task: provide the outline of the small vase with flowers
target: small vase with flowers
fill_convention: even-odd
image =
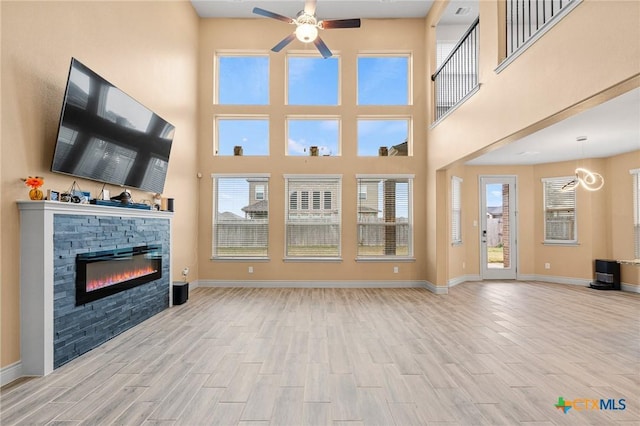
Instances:
[[[29,196],[31,200],[42,200],[44,197],[43,191],[39,188],[44,184],[44,177],[35,176],[35,177],[30,176],[23,180],[27,186],[31,188],[29,192]]]

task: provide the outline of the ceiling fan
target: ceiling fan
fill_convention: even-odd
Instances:
[[[344,19],[318,20],[316,16],[316,0],[306,0],[304,9],[299,12],[295,18],[288,17],[256,7],[253,9],[253,13],[285,22],[291,24],[295,24],[296,28],[294,32],[286,37],[270,50],[278,52],[290,43],[296,38],[305,43],[313,43],[324,58],[332,57],[332,54],[330,50],[318,35],[319,29],[360,28],[360,19]]]

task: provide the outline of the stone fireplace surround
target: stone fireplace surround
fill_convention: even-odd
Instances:
[[[151,317],[171,305],[171,225],[173,213],[129,208],[75,204],[46,201],[19,201],[21,245],[21,371],[24,376],[47,375],[56,368],[105,342],[111,338]],[[78,306],[75,299],[75,274],[76,256],[81,253],[152,244],[162,245],[162,278],[116,294]]]

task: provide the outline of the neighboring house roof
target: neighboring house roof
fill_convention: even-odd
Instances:
[[[268,210],[268,200],[262,200],[244,207],[241,210],[247,213],[262,212],[267,212]]]
[[[228,212],[223,212],[218,214],[218,220],[224,221],[239,220],[245,220],[245,218],[243,217],[227,211]]]
[[[407,156],[408,154],[408,143],[406,140],[405,142],[392,146],[389,151],[389,156]]]
[[[360,213],[377,213],[380,211],[378,210],[370,207],[364,206],[359,206],[358,211]]]
[[[487,213],[493,216],[503,215],[502,214],[502,206],[497,206],[495,207],[487,207]]]

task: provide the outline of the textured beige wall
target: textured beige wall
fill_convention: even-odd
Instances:
[[[199,256],[201,280],[262,281],[361,281],[421,280],[425,273],[424,255],[425,179],[424,167],[426,154],[425,119],[424,21],[420,19],[363,21],[360,29],[322,31],[322,39],[341,59],[341,105],[306,107],[284,105],[286,52],[270,53],[271,105],[247,107],[243,112],[268,114],[270,119],[270,154],[268,160],[258,157],[215,157],[212,152],[213,140],[212,122],[215,114],[237,112],[237,108],[213,104],[213,67],[215,50],[229,49],[261,51],[266,53],[292,29],[274,20],[211,19],[202,21],[200,32],[200,166],[203,177],[200,182]],[[369,262],[356,262],[356,173],[414,173],[414,256],[419,261],[409,263]],[[284,262],[284,174],[342,174],[342,263],[300,263]],[[270,197],[269,262],[211,261],[212,173],[270,173]],[[356,61],[358,52],[413,52],[414,106],[398,106],[382,110],[374,106],[356,106]],[[379,114],[385,112],[413,115],[413,157],[357,157],[356,134],[356,117],[360,114]],[[285,157],[285,115],[311,113],[341,115],[342,155],[334,157]],[[293,41],[290,50],[305,50],[301,43]],[[393,273],[393,265],[399,266],[399,273]],[[248,274],[248,266],[253,266],[254,274]],[[306,47],[313,52],[315,47]]]
[[[2,31],[2,108],[0,205],[2,238],[1,243],[1,367],[7,366],[20,359],[19,334],[19,216],[15,201],[27,198],[27,189],[19,179],[30,175],[45,176],[45,188],[64,190],[70,187],[73,178],[49,172],[70,60],[74,56],[101,75],[176,126],[175,137],[164,195],[177,198],[173,234],[173,279],[180,279],[180,270],[189,265],[197,277],[196,244],[197,200],[196,162],[197,36],[198,18],[189,2],[56,2],[1,1]],[[81,188],[96,194],[102,186],[95,182],[77,179]],[[149,198],[150,194],[133,191],[134,199]]]
[[[597,104],[640,84],[640,43],[629,42],[640,39],[640,28],[637,24],[637,18],[640,14],[640,2],[584,0],[581,4],[499,74],[494,71],[498,64],[498,41],[499,37],[498,4],[493,2],[480,2],[480,47],[479,74],[480,90],[443,121],[428,131],[427,174],[427,204],[430,214],[426,218],[427,234],[427,281],[443,286],[451,276],[439,266],[448,264],[442,254],[447,248],[446,239],[436,237],[439,224],[447,214],[446,204],[439,203],[435,189],[437,180],[436,171],[484,150],[509,142],[575,113],[590,105]],[[438,23],[436,13],[426,18],[427,29]],[[427,34],[427,48],[436,43],[431,30]],[[591,256],[600,249],[589,247],[584,254]]]

